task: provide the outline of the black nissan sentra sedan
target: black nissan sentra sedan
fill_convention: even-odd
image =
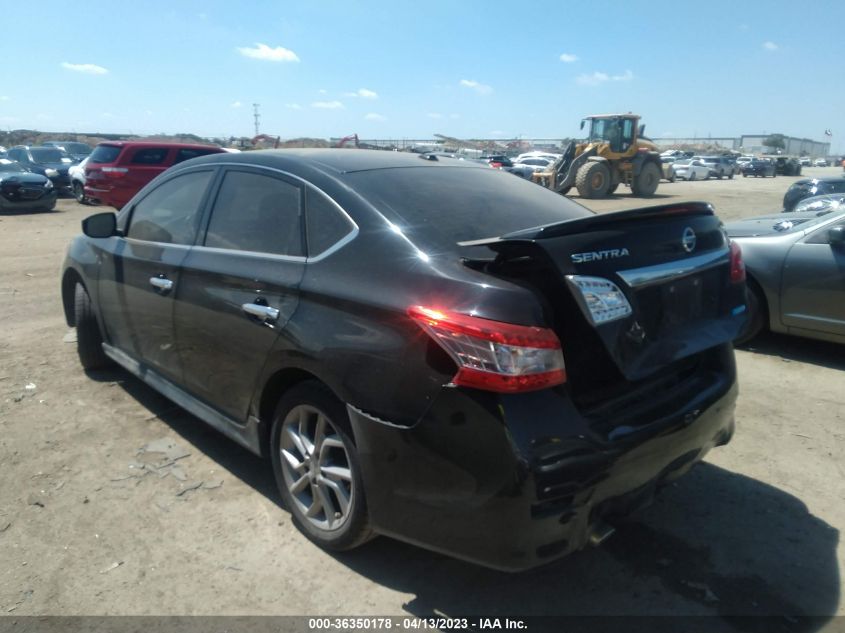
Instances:
[[[649,502],[657,489],[687,471],[712,447],[726,444],[733,433],[736,380],[732,341],[744,323],[745,274],[739,249],[728,240],[710,205],[687,203],[596,215],[562,196],[498,170],[445,157],[366,150],[280,150],[206,156],[181,163],[147,185],[116,216],[110,212],[89,217],[69,248],[60,283],[66,319],[76,329],[80,362],[89,371],[115,362],[236,442],[271,459],[281,497],[300,531],[323,548],[344,551],[380,533],[499,569],[524,570],[601,540],[612,532],[613,519]]]

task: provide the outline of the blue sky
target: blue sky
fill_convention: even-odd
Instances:
[[[285,137],[338,137],[356,132],[362,138],[431,138],[435,132],[458,137],[576,137],[582,115],[630,110],[642,114],[649,136],[698,136],[777,132],[821,140],[830,127],[834,152],[845,152],[845,76],[842,37],[845,12],[844,2],[720,1],[630,3],[430,0],[379,2],[333,1],[261,2],[170,0],[4,3],[3,70],[0,85],[0,124],[3,128],[144,133],[193,132],[202,135],[253,135],[252,103],[260,103],[261,132]]]

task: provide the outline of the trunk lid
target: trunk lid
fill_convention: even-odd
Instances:
[[[710,205],[703,203],[686,203],[596,215],[512,233],[494,239],[463,243],[463,246],[487,246],[499,254],[487,271],[534,287],[547,304],[549,320],[562,340],[567,369],[576,389],[579,382],[592,388],[598,384],[615,380],[638,381],[696,353],[734,340],[745,319],[745,283],[731,283],[729,241]],[[630,313],[609,321],[596,323],[577,283],[585,278],[610,281],[618,287],[630,306]]]

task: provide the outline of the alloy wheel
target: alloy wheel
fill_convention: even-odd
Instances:
[[[340,434],[326,414],[312,406],[303,404],[292,408],[284,420],[279,441],[280,461],[284,482],[299,514],[312,525],[320,530],[331,531],[340,529],[349,518],[355,498],[355,492],[349,455]]]

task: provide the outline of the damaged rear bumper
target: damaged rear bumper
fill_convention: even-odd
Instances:
[[[564,387],[508,397],[460,389],[445,389],[420,421],[412,427],[395,426],[350,406],[349,410],[361,462],[370,518],[376,531],[430,549],[500,570],[517,571],[539,566],[607,537],[607,521],[648,504],[660,487],[685,473],[713,447],[728,443],[733,433],[737,388],[732,364],[690,407],[691,399],[672,413],[663,408],[660,420],[644,422],[639,431],[612,438],[594,431],[595,424],[576,409]]]

